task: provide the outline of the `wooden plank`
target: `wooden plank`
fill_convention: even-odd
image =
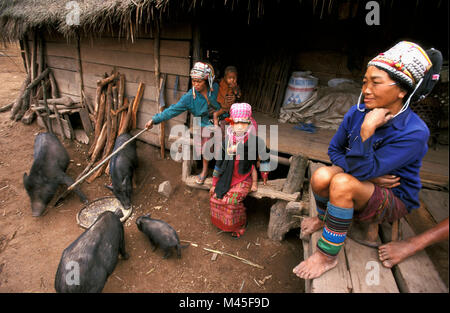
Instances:
[[[310,288],[310,293],[349,293],[352,289],[352,283],[350,278],[350,274],[347,268],[345,256],[345,249],[341,249],[338,255],[338,263],[336,267],[326,272],[319,277],[308,282],[305,281],[306,287]],[[322,229],[312,234],[309,243],[310,254],[317,252],[317,242],[322,234]],[[309,187],[310,211],[310,216],[317,216],[316,204],[314,198],[311,185]],[[310,176],[319,168],[325,164],[310,162]]]
[[[270,187],[270,184],[266,185],[267,186],[263,185],[263,182],[258,182],[258,191],[250,192],[248,195],[259,199],[267,197],[267,198],[283,200],[290,201],[296,201],[300,193],[298,192],[291,194],[285,193],[274,189]],[[203,185],[199,185],[195,182],[198,176],[194,175],[191,175],[185,181],[186,185],[191,187],[200,189],[209,190],[212,186],[212,177],[207,177]]]
[[[80,92],[79,88],[79,85],[77,85],[77,80],[79,79],[79,75],[75,72],[57,69],[52,69],[58,86],[60,93],[65,93],[71,95],[78,95],[78,97]]]
[[[81,51],[84,61],[109,65],[115,65],[127,68],[138,69],[149,71],[154,71],[154,62],[152,56],[153,55],[133,52],[115,51],[108,51],[100,49],[88,49],[82,46]],[[190,66],[190,60],[187,58],[165,56],[161,56],[161,72],[185,76],[189,76]]]
[[[133,41],[123,38],[102,37],[97,40],[92,41],[84,37],[81,42],[81,46],[87,49],[99,49],[111,51],[116,51],[133,52],[153,55],[154,40],[150,38],[139,38]],[[189,57],[190,42],[185,40],[161,40],[160,45],[160,56],[184,57],[183,58]]]
[[[350,273],[353,288],[352,293],[398,293],[399,291],[394,277],[391,270],[386,268],[379,262],[377,249],[361,245],[347,237],[345,243],[344,247]]]
[[[393,270],[400,292],[407,293],[446,293],[448,292],[447,288],[441,279],[432,262],[425,251],[423,250],[406,259],[402,262],[394,266]],[[403,217],[400,221],[400,228],[404,238],[408,238],[416,235]],[[389,241],[391,234],[390,225],[385,223],[381,225],[381,231],[384,241]]]
[[[61,56],[57,56],[49,55],[46,57],[47,63],[47,65],[53,69],[59,69],[73,71],[77,71],[77,64],[75,59],[67,57]]]
[[[47,42],[46,45],[46,52],[48,56],[56,56],[69,58],[76,59],[77,57],[76,43],[71,44],[61,41],[62,42]]]
[[[426,189],[421,189],[420,194],[419,192],[419,197],[425,205],[427,209],[431,214],[436,222],[438,223],[445,219],[445,218],[449,216],[449,193],[447,192],[438,191]]]

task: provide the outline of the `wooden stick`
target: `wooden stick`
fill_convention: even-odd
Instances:
[[[162,83],[160,81],[160,31],[159,22],[157,18],[154,25],[155,29],[154,48],[154,54],[153,52],[154,58],[155,77],[156,97],[156,101],[159,112],[163,112],[161,111],[165,109],[161,105],[160,100],[160,96]],[[165,159],[165,149],[164,145],[165,133],[164,123],[160,123],[160,137],[159,135],[161,159]]]
[[[218,250],[214,250],[206,248],[202,248],[205,250],[210,252],[217,253],[223,255],[227,255],[234,258],[241,260],[243,263],[262,269],[264,269],[264,267],[262,266],[245,259],[235,255],[225,252],[223,252]]]
[[[66,139],[66,137],[63,126],[62,121],[60,115],[58,111],[57,105],[54,102],[53,105],[53,110],[55,114],[58,124],[60,128],[61,133],[61,137],[64,139]]]
[[[27,86],[21,98],[25,98],[30,96],[29,95],[32,89],[40,83],[40,81],[48,75],[50,71],[50,68],[46,68],[40,75]]]
[[[29,75],[30,73],[30,50],[28,41],[28,37],[27,34],[24,34],[23,39],[24,50],[24,54],[26,66],[26,70]]]
[[[105,86],[105,85],[110,83],[116,79],[117,79],[119,73],[116,72],[114,73],[108,77],[104,78],[105,79],[99,80],[97,82],[97,87],[101,87]]]
[[[36,78],[36,67],[37,49],[37,34],[35,30],[33,33],[33,44],[31,58],[31,81],[34,81]]]
[[[128,105],[123,105],[123,106],[116,110],[111,110],[111,112],[113,115],[117,115],[121,112],[127,110],[129,105],[127,104]]]
[[[108,155],[109,153],[112,149],[114,144],[114,140],[112,132],[112,120],[111,115],[112,101],[113,103],[112,96],[112,84],[109,84],[107,89],[106,96],[106,106],[105,110],[107,129],[107,140],[105,148],[103,155],[104,156]]]
[[[14,120],[16,115],[20,109],[22,105],[24,98],[23,96],[25,92],[27,86],[30,84],[31,80],[31,75],[29,72],[23,83],[20,89],[19,94],[14,103],[12,107],[11,112],[10,119],[13,120]]]
[[[92,174],[94,171],[98,170],[100,166],[104,165],[105,161],[106,162],[112,157],[119,152],[128,144],[139,136],[144,132],[148,130],[149,129],[145,128],[142,130],[134,136],[125,142],[112,153],[101,161],[95,167],[82,177],[75,182],[70,186],[67,189],[57,200],[55,203],[55,206],[59,204],[60,200],[61,200],[71,191],[79,184]]]
[[[119,127],[118,136],[119,136],[124,133],[128,132],[128,128],[132,113],[132,105],[129,105],[128,102],[128,98],[125,98],[124,101],[124,106],[126,106],[128,107],[128,111],[127,112],[123,111]]]
[[[160,149],[161,159],[165,159],[165,122],[161,122],[160,125],[160,139],[159,137],[160,145]],[[162,79],[158,89],[159,89],[158,93],[160,94],[158,103],[160,112],[164,111],[165,106],[163,96],[166,76],[164,75]]]
[[[90,150],[89,149],[89,154],[92,154],[93,150],[94,145],[95,146],[101,132],[104,118],[104,117],[106,98],[105,92],[101,92],[101,95],[98,109],[96,117],[96,121],[94,129],[94,140]]]
[[[45,83],[42,79],[41,83],[42,83],[43,96],[44,106],[46,108],[48,124],[50,133],[53,133],[52,124],[50,117],[50,111],[48,107],[47,101],[46,88]]]
[[[59,92],[56,81],[52,70],[49,74],[49,78],[51,86],[51,95],[53,99],[55,99],[59,98]],[[49,98],[48,100],[50,100]]]
[[[81,103],[82,107],[88,107],[88,109],[92,114],[92,109],[88,106],[86,105],[84,97],[84,87],[83,74],[81,58],[80,39],[79,31],[77,29],[76,33],[77,41],[77,59],[78,71],[80,78],[80,93]]]
[[[91,160],[83,171],[78,175],[77,180],[88,172],[96,161],[102,150],[106,142],[106,124],[104,124],[99,137],[96,143],[94,142],[92,146],[93,148],[92,157],[91,155]]]
[[[10,103],[5,105],[1,107],[0,108],[0,112],[4,112],[10,110],[11,110],[11,109],[13,106],[14,102],[12,102]]]
[[[41,34],[37,32],[36,33],[39,38],[39,55],[38,74],[40,75],[45,67],[44,61],[45,63],[44,55],[45,57],[44,50],[44,39],[43,39]]]
[[[124,99],[125,81],[125,76],[124,74],[120,74],[119,84],[118,95],[118,109],[122,108],[122,107],[124,103]]]
[[[27,125],[31,124],[33,121],[36,114],[30,107],[25,113],[21,119],[21,122]]]
[[[144,92],[145,85],[141,82],[139,85],[137,93],[132,106],[132,112],[131,129],[135,129],[136,128],[137,120],[137,113],[140,102]]]

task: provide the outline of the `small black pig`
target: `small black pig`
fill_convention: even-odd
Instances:
[[[131,207],[132,183],[134,171],[137,167],[138,161],[136,150],[136,142],[132,141],[125,146],[122,150],[111,158],[110,167],[110,175],[112,182],[112,186],[107,186],[119,200],[126,210]],[[133,136],[128,133],[124,133],[117,138],[115,142],[114,151]]]
[[[114,212],[108,211],[102,213],[97,219],[92,226],[83,233],[71,244],[64,250],[55,277],[55,291],[65,293],[97,293],[102,291],[108,277],[113,271],[117,263],[119,252],[123,259],[128,259],[128,255],[125,250],[124,231],[123,226],[120,220],[123,215],[122,210],[118,209]]]
[[[53,197],[59,185],[62,184],[69,186],[74,183],[73,179],[65,173],[70,161],[68,153],[57,137],[53,134],[49,133],[41,133],[36,136],[34,144],[34,160],[28,176],[25,172],[23,178],[23,183],[31,202],[32,216],[36,217],[41,216],[44,212],[46,207]],[[77,186],[74,190],[83,202],[87,202],[87,198]]]
[[[165,259],[171,256],[172,252],[172,248],[176,248],[178,258],[181,258],[181,249],[186,247],[189,245],[182,246],[180,245],[179,238],[175,230],[167,223],[161,220],[151,218],[149,213],[145,215],[140,217],[136,220],[137,228],[142,232],[149,238],[150,242],[153,247],[152,251],[155,251],[158,246],[162,248],[165,253],[163,257]]]

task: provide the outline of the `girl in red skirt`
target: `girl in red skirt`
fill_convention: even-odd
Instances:
[[[258,156],[261,161],[260,166],[261,175],[265,184],[267,180],[270,160],[264,141],[252,133],[251,116],[251,106],[246,103],[234,103],[230,109],[230,118],[226,120],[230,123],[231,127],[227,127],[225,139],[222,149],[221,159],[217,159],[213,175],[213,185],[210,191],[210,210],[212,223],[223,231],[232,232],[232,236],[239,237],[244,234],[246,225],[246,209],[243,203],[244,199],[251,190],[252,182],[252,171],[256,166]]]

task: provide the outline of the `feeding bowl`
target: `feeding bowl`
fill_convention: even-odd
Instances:
[[[81,209],[78,213],[76,217],[78,225],[86,229],[90,227],[96,220],[100,214],[106,211],[110,211],[115,212],[117,208],[122,210],[124,216],[119,220],[123,223],[132,213],[132,208],[126,210],[117,198],[112,196],[105,197],[99,198],[89,203]]]

